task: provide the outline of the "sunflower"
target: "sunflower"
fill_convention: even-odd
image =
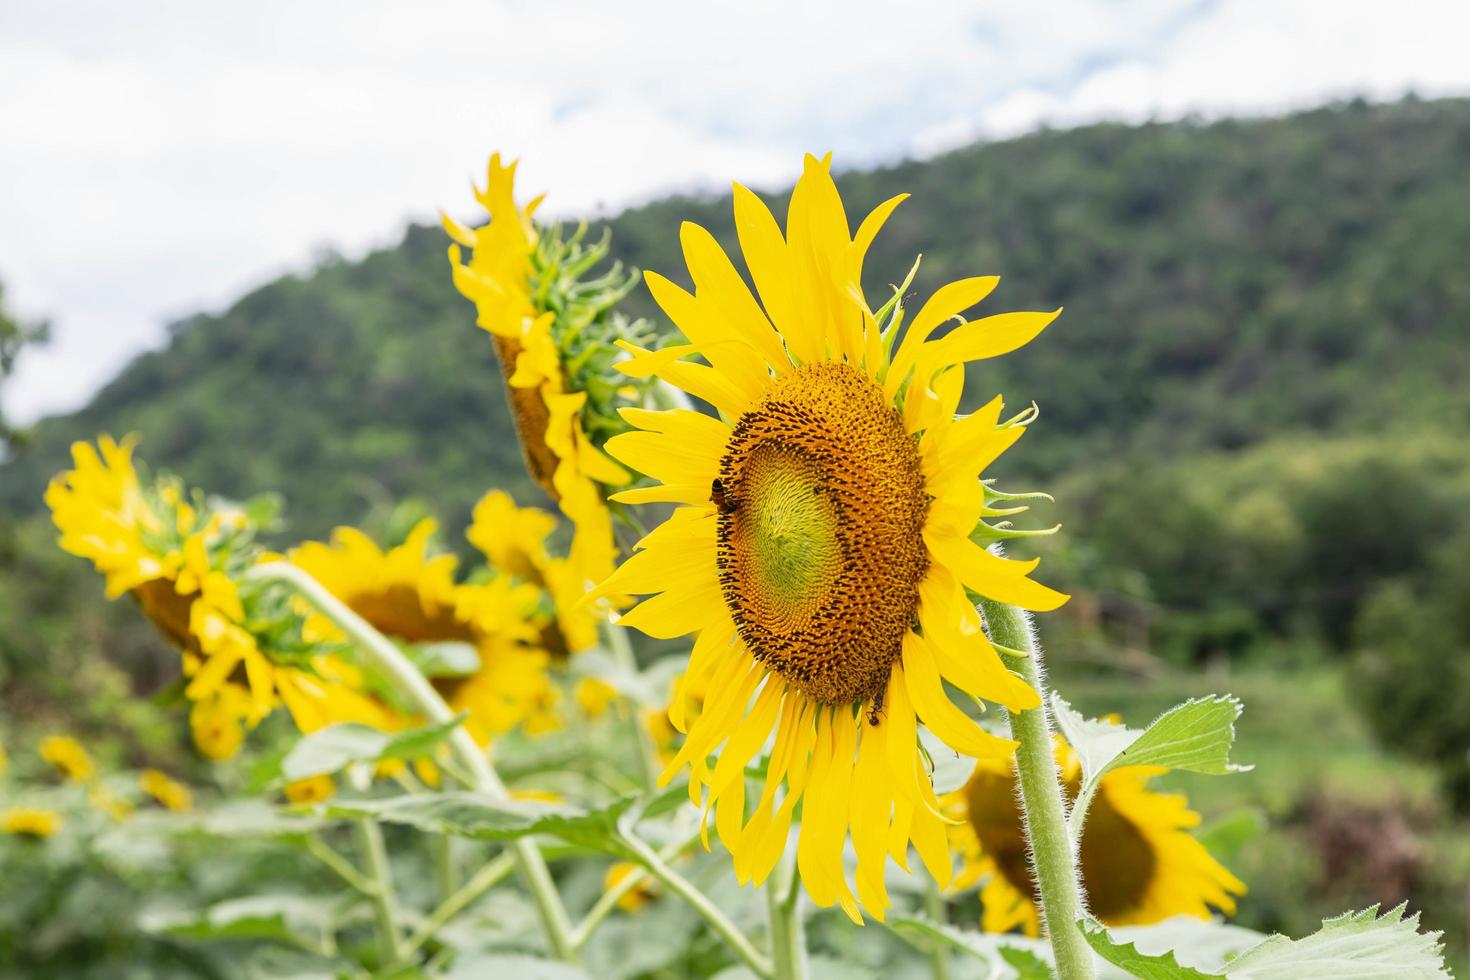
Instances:
[[[84,783],[92,779],[96,771],[95,764],[90,755],[77,740],[68,736],[59,736],[53,735],[43,739],[39,746],[39,753],[43,760],[54,766],[63,773],[70,782]]]
[[[650,877],[645,877],[617,900],[616,906],[625,912],[634,913],[641,911],[657,899],[661,893],[657,880]],[[615,862],[608,870],[604,878],[603,887],[604,892],[611,891],[629,876],[639,870],[638,866],[629,862]]]
[[[597,448],[601,428],[618,423],[612,407],[619,390],[598,376],[618,351],[604,340],[609,331],[626,332],[626,325],[608,312],[626,291],[618,267],[594,284],[578,283],[577,276],[600,260],[606,245],[587,251],[540,231],[532,219],[541,197],[521,208],[514,200],[515,164],[503,165],[498,153],[490,159],[486,188],[474,192],[491,219],[483,228],[470,228],[444,215],[444,226],[454,242],[448,249],[456,288],[477,307],[477,323],[492,335],[529,473],[573,523],[575,533],[570,556],[579,584],[603,578],[612,569],[616,555],[605,489],[629,483],[630,475]],[[463,249],[471,249],[468,262],[463,261]]]
[[[335,782],[331,774],[319,774],[285,784],[283,791],[288,801],[294,804],[311,804],[324,802],[335,793]]]
[[[328,590],[380,632],[411,644],[461,644],[472,648],[479,663],[469,672],[443,673],[430,679],[452,709],[467,713],[466,726],[481,744],[521,724],[531,729],[545,727],[558,695],[547,673],[548,655],[535,644],[538,634],[532,620],[539,593],[535,587],[497,579],[485,584],[464,584],[454,580],[459,561],[451,554],[429,555],[429,541],[437,529],[434,520],[420,521],[401,544],[385,551],[363,532],[345,527],[336,529],[330,543],[308,542],[294,550],[289,559],[317,579]],[[410,721],[385,705],[379,718],[353,718],[386,729],[402,727]],[[316,629],[330,632],[331,626],[317,623]],[[362,685],[345,683],[349,690]],[[282,691],[289,707],[291,696]]]
[[[1037,611],[1055,609],[1067,598],[1027,577],[1037,563],[1002,559],[970,539],[986,509],[980,470],[1021,436],[1022,426],[1000,423],[1001,399],[958,419],[965,363],[1015,350],[1043,330],[1056,313],[1013,313],[960,324],[938,340],[930,334],[992,291],[996,278],[965,279],[940,288],[920,310],[895,348],[896,306],[884,331],[860,290],[864,253],[902,196],[881,204],[852,236],[829,165],[809,156],[790,202],[785,234],[754,193],[735,185],[735,224],[759,304],[714,238],[700,226],[684,223],[680,237],[695,289],[690,293],[660,275],[646,275],[653,296],[691,343],[651,352],[627,344],[629,374],[657,376],[716,408],[718,418],[686,410],[622,412],[637,430],[608,440],[608,453],[661,485],[623,491],[615,500],[680,505],[593,594],[650,595],[621,620],[659,639],[695,634],[687,682],[708,694],[664,780],[689,766],[691,799],[711,809],[741,881],[766,879],[783,851],[796,806],[804,807],[796,859],[805,886],[818,906],[838,904],[857,922],[861,905],[880,918],[889,901],[883,881],[887,854],[904,867],[910,841],[935,878],[947,882],[952,874],[939,807],[916,739],[919,721],[963,755],[1006,759],[1016,743],[987,733],[949,699],[943,683],[1017,711],[1035,708],[1039,695],[1006,668],[986,638],[966,591]],[[763,790],[747,820],[744,768],[774,734]],[[843,867],[843,850],[850,835],[857,859],[855,896]],[[688,721],[681,698],[669,714],[680,731]]]
[[[44,838],[52,836],[61,828],[62,820],[60,814],[53,810],[27,807],[16,807],[0,810],[0,832],[36,838]]]
[[[250,697],[244,720],[252,726],[267,714],[274,703],[275,668],[246,626],[242,597],[226,565],[243,560],[235,546],[249,530],[242,514],[232,511],[206,514],[187,500],[179,483],[163,478],[145,487],[132,461],[133,438],[119,442],[102,435],[96,447],[80,441],[72,446],[74,468],[55,477],[44,495],[60,533],[59,545],[70,553],[90,559],[105,578],[109,599],[130,593],[163,634],[183,652],[185,674],[191,678],[184,694],[195,702],[211,699],[232,676],[243,675]]]
[[[553,515],[538,508],[517,506],[509,494],[496,490],[487,493],[475,505],[466,537],[486,558],[492,568],[519,581],[529,583],[543,590],[551,602],[551,610],[536,617],[540,627],[540,644],[555,658],[560,659],[596,646],[599,616],[595,608],[582,602],[587,587],[569,559],[551,556],[546,542],[557,526]]]
[[[143,792],[171,811],[178,812],[185,812],[191,809],[193,804],[192,795],[188,787],[172,779],[160,770],[146,769],[139,774],[139,785]]]
[[[1154,792],[1148,782],[1167,771],[1161,767],[1123,767],[1104,775],[1086,817],[1079,853],[1080,872],[1091,912],[1107,925],[1115,926],[1152,924],[1177,915],[1209,919],[1212,907],[1228,914],[1235,912],[1235,897],[1245,893],[1245,885],[1216,861],[1189,831],[1201,822],[1183,796]],[[1018,927],[1031,936],[1038,935],[1039,919],[1016,788],[1015,766],[1002,760],[981,759],[966,786],[944,797],[945,812],[951,819],[951,847],[961,855],[962,867],[952,886],[960,890],[982,882],[983,929],[1004,933]],[[1054,747],[1067,794],[1074,800],[1082,783],[1080,760],[1059,736]]]

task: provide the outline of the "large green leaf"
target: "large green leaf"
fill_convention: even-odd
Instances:
[[[334,724],[302,737],[281,761],[281,777],[289,781],[338,772],[354,763],[374,763],[387,760],[418,758],[429,754],[461,723],[459,718],[449,722],[392,733],[355,723]]]
[[[1228,760],[1235,736],[1234,725],[1243,707],[1234,696],[1211,696],[1189,700],[1166,711],[1142,731],[1100,720],[1085,719],[1055,692],[1051,703],[1060,728],[1081,759],[1085,779],[1096,779],[1110,771],[1129,766],[1158,766],[1170,769],[1218,775],[1246,771],[1253,767],[1236,765]]]
[[[1121,942],[1113,938],[1105,927],[1092,920],[1080,920],[1079,924],[1087,941],[1102,958],[1140,980],[1209,980],[1223,975],[1206,973],[1179,964],[1172,951],[1155,954],[1147,954],[1140,951],[1135,942]]]
[[[1234,723],[1241,711],[1241,703],[1232,696],[1212,696],[1188,701],[1165,712],[1142,731],[1108,721],[1084,718],[1054,691],[1050,700],[1059,729],[1080,759],[1083,778],[1072,819],[1072,833],[1077,834],[1102,778],[1114,770],[1134,766],[1152,766],[1210,774],[1223,774],[1249,770],[1250,766],[1237,766],[1228,760],[1235,736]]]
[[[269,941],[316,951],[320,944],[319,938],[331,923],[331,902],[319,896],[284,894],[255,896],[225,901],[198,912],[155,913],[143,916],[140,924],[144,930],[194,941],[248,940]]]
[[[533,800],[500,799],[468,791],[428,794],[413,794],[381,799],[327,801],[307,811],[332,819],[368,819],[411,826],[430,833],[455,835],[475,839],[505,841],[538,834],[554,836],[577,846],[621,856],[629,855],[618,830],[621,821],[667,813],[687,791],[676,787],[654,797],[626,796],[595,809]]]
[[[1276,934],[1232,956],[1230,948],[1250,932],[1219,924],[1198,923],[1196,940],[1180,935],[1173,921],[1154,927],[1135,927],[1110,931],[1095,921],[1083,920],[1079,923],[1087,940],[1101,957],[1142,980],[1381,980],[1451,980],[1444,965],[1439,932],[1419,933],[1417,913],[1405,919],[1402,905],[1379,917],[1378,906],[1325,920],[1320,931],[1297,941]],[[1218,966],[1196,966],[1179,963],[1180,955],[1194,960],[1201,956],[1221,961]]]
[[[1439,932],[1418,932],[1418,913],[1404,918],[1405,906],[1401,904],[1379,917],[1378,906],[1324,920],[1321,930],[1298,941],[1275,935],[1227,963],[1226,975],[1233,980],[1437,980],[1452,980],[1444,964]]]

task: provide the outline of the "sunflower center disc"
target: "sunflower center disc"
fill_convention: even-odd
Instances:
[[[919,587],[928,565],[921,534],[928,507],[918,450],[899,413],[883,399],[881,389],[860,370],[844,364],[809,364],[778,380],[762,402],[739,419],[732,433],[712,497],[718,506],[718,558],[723,595],[743,638],[757,659],[817,701],[833,704],[866,700],[884,691],[904,634],[915,622]]]

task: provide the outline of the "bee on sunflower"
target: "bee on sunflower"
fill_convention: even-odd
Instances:
[[[1090,911],[1108,926],[1149,925],[1178,915],[1209,919],[1213,908],[1227,914],[1235,912],[1236,897],[1245,894],[1245,885],[1218,862],[1189,831],[1201,821],[1183,796],[1156,792],[1148,784],[1168,770],[1153,765],[1118,768],[1104,775],[1088,810],[1078,851],[1080,872]],[[1018,928],[1032,937],[1040,932],[1036,893],[1017,796],[1015,765],[1005,760],[981,759],[966,786],[943,797],[944,811],[951,820],[948,837],[963,866],[951,885],[956,891],[981,884],[982,929],[999,933]],[[1082,784],[1082,767],[1078,756],[1059,735],[1054,740],[1056,759],[1068,799],[1075,800]]]
[[[627,429],[616,408],[640,401],[639,383],[618,382],[610,365],[622,355],[613,342],[650,336],[648,324],[628,321],[612,309],[637,282],[616,264],[597,278],[583,279],[608,253],[608,240],[585,246],[585,225],[565,239],[558,228],[539,228],[534,219],[541,197],[522,207],[514,199],[515,162],[504,166],[498,153],[490,159],[486,187],[474,193],[491,220],[477,229],[443,215],[443,224],[453,241],[449,253],[456,288],[477,307],[477,324],[491,334],[505,381],[511,410],[530,475],[571,521],[575,530],[569,558],[578,588],[609,574],[617,557],[606,490],[627,484],[632,476],[601,450],[609,436]]]
[[[213,504],[197,491],[188,494],[178,480],[166,476],[145,480],[133,459],[134,438],[116,441],[104,434],[95,446],[80,441],[72,446],[74,468],[55,477],[45,493],[64,551],[89,559],[105,577],[108,598],[130,595],[165,637],[181,651],[185,696],[192,702],[190,726],[200,753],[217,760],[231,758],[242,745],[245,730],[260,722],[282,700],[298,721],[328,709],[336,715],[351,715],[364,704],[336,674],[344,667],[303,633],[301,619],[282,590],[269,584],[243,583],[244,573],[261,557],[252,520],[241,509]]]
[[[852,233],[827,160],[808,157],[791,198],[784,232],[752,191],[734,187],[735,226],[756,296],[707,230],[686,222],[680,234],[694,292],[650,272],[649,290],[690,343],[651,351],[624,342],[626,374],[664,379],[718,412],[622,410],[635,430],[608,440],[608,454],[659,483],[619,492],[622,503],[671,503],[678,507],[592,595],[648,595],[621,620],[658,639],[695,635],[685,686],[707,694],[696,720],[676,698],[669,719],[687,737],[662,778],[689,767],[691,800],[711,809],[740,881],[764,881],[779,860],[800,805],[797,867],[811,899],[861,922],[861,907],[880,919],[890,904],[883,878],[888,856],[905,868],[910,843],[935,879],[948,884],[952,871],[942,814],[917,737],[921,723],[959,753],[1006,760],[1016,743],[988,733],[949,699],[946,681],[967,695],[1022,712],[1039,706],[1038,693],[1003,665],[966,591],[1034,611],[1055,610],[1067,597],[1029,578],[1037,563],[1004,559],[971,538],[990,509],[980,472],[1023,434],[1025,419],[1001,422],[1001,398],[958,418],[966,363],[1010,352],[1033,339],[1058,313],[1009,313],[961,323],[935,339],[935,331],[981,301],[998,283],[994,277],[963,279],[936,290],[903,331],[900,295],[875,314],[861,291],[864,254],[903,195],[879,205]],[[761,795],[747,815],[744,770],[774,735]],[[855,895],[842,861],[849,837],[857,856]]]
[[[431,554],[430,542],[438,527],[431,518],[418,522],[402,543],[385,550],[362,531],[348,527],[337,528],[330,543],[308,542],[291,551],[290,561],[313,576],[319,583],[381,633],[419,647],[438,647],[442,655],[419,663],[452,710],[466,712],[466,727],[481,745],[519,725],[533,732],[557,726],[558,692],[548,673],[549,654],[539,645],[541,634],[536,622],[541,593],[534,584],[498,577],[484,583],[457,582],[458,559],[452,554]],[[377,691],[384,716],[368,723],[390,730],[410,723],[404,707],[393,704],[394,691],[387,688]],[[336,628],[318,616],[310,624],[324,635],[333,635]],[[455,650],[468,655],[468,659],[452,656]]]

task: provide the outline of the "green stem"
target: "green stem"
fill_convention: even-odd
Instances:
[[[656,790],[659,771],[657,752],[650,733],[640,717],[641,706],[637,700],[625,695],[624,699],[628,708],[629,718],[639,750],[644,790],[651,792]],[[627,629],[608,622],[604,629],[610,651],[619,664],[636,675],[640,669],[627,635]]]
[[[753,973],[768,980],[775,977],[771,960],[757,950],[739,928],[720,911],[703,892],[668,866],[662,858],[645,842],[631,834],[624,834],[622,838],[640,862],[674,894],[682,899],[698,912],[715,931],[732,947]]]
[[[937,926],[947,925],[948,920],[948,912],[944,897],[937,882],[930,877],[925,895],[925,907],[928,918]],[[933,942],[929,953],[933,980],[950,980],[950,970],[951,952],[946,943]]]
[[[774,980],[808,980],[809,974],[804,925],[800,913],[801,889],[794,860],[789,859],[789,867],[766,886]]]
[[[999,645],[1026,652],[1026,656],[1006,660],[1042,698],[1037,708],[1010,713],[1011,736],[1018,742],[1017,769],[1026,828],[1043,917],[1053,949],[1059,980],[1094,980],[1096,975],[1092,952],[1076,923],[1085,915],[1080,882],[1068,832],[1063,792],[1054,756],[1051,726],[1046,704],[1041,650],[1026,611],[982,598],[980,605],[992,638]]]
[[[352,888],[369,897],[374,897],[376,888],[376,884],[363,876],[349,861],[314,834],[308,837],[306,841],[308,852],[314,856]]]
[[[579,949],[584,946],[604,919],[616,908],[618,901],[645,881],[651,874],[647,868],[639,867],[633,869],[616,884],[605,892],[586,914],[573,932],[573,943]],[[673,858],[700,838],[698,831],[684,838],[675,841],[658,852],[660,859],[666,862]]]
[[[303,570],[286,562],[270,562],[255,567],[248,573],[251,578],[284,582],[294,588],[358,644],[359,649],[416,705],[430,723],[445,724],[457,717],[426,678],[390,641]],[[519,838],[510,845],[523,880],[531,893],[552,951],[560,960],[576,962],[577,954],[570,941],[571,924],[548,868],[534,840]],[[447,737],[451,749],[469,775],[475,789],[499,801],[510,797],[489,760],[462,725],[458,727]]]
[[[407,959],[437,934],[440,929],[462,911],[485,893],[514,872],[516,865],[516,858],[512,852],[505,851],[486,864],[457,891],[451,895],[429,916],[410,937],[402,954],[403,959]]]
[[[355,822],[360,843],[368,870],[368,877],[374,885],[373,902],[377,927],[382,945],[382,961],[391,964],[402,960],[401,934],[399,929],[397,904],[381,830],[372,819],[362,819]]]
[[[454,852],[454,838],[446,834],[437,834],[430,837],[430,842],[440,902],[446,901],[459,889],[458,872]]]

